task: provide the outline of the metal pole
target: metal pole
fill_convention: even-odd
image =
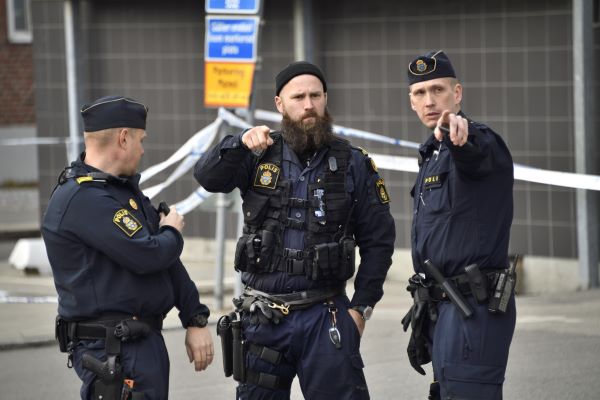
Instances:
[[[241,279],[241,273],[234,270],[234,297],[239,297],[242,293],[243,289],[243,285]],[[238,209],[237,232],[237,238],[241,238],[243,231],[244,219],[241,204],[239,201]]]
[[[79,156],[79,143],[80,139],[78,121],[79,109],[78,105],[77,90],[76,59],[76,52],[74,36],[74,29],[73,4],[72,0],[64,0],[64,24],[65,46],[66,70],[68,105],[69,132],[70,140],[68,148],[68,162],[73,161]]]
[[[215,277],[214,300],[215,308],[220,311],[223,307],[224,266],[225,248],[225,230],[227,202],[226,197],[224,193],[218,193],[216,203],[216,227],[215,242],[217,254],[216,261]]]
[[[573,30],[573,81],[575,146],[576,172],[580,173],[591,174],[595,173],[595,144],[593,96],[594,87],[593,74],[593,6],[591,1],[585,0],[573,0],[573,18],[572,22]],[[579,267],[580,288],[585,289],[598,287],[598,196],[595,191],[578,189],[577,194],[577,222]]]
[[[305,43],[305,37],[304,24],[305,16],[304,9],[303,0],[294,0],[293,14],[294,40],[294,57],[296,61],[306,60]]]

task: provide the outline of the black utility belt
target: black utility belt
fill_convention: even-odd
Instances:
[[[284,310],[284,316],[291,311],[304,309],[328,299],[345,294],[345,287],[328,287],[312,289],[297,292],[280,294],[271,294],[254,289],[250,287],[246,287],[242,296],[244,300],[241,307],[243,311],[249,311],[244,309],[244,304],[251,304],[250,299],[258,299],[268,301],[278,308]]]
[[[448,281],[462,294],[466,296],[474,295],[474,291],[472,285],[469,281],[467,274],[463,274],[448,278]],[[481,276],[483,277],[481,285],[483,285],[481,289],[489,294],[493,292],[494,288],[494,284],[497,280],[499,275],[506,270],[504,269],[495,269],[489,270],[481,271]],[[434,282],[430,288],[429,293],[432,299],[438,301],[450,301],[450,300],[440,285]]]
[[[60,315],[56,317],[56,330],[55,334],[62,352],[67,352],[70,343],[80,340],[91,340],[106,339],[111,336],[123,341],[136,340],[147,336],[152,330],[157,331],[161,331],[163,326],[163,316],[136,317],[136,316],[110,317],[80,321],[70,321],[63,319]]]

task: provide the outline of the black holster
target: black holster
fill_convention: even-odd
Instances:
[[[124,376],[120,361],[121,341],[114,334],[114,330],[107,326],[106,331],[105,344],[107,360],[103,362],[88,353],[83,354],[82,359],[82,364],[84,368],[94,373],[96,378],[93,384],[92,399],[103,400],[121,400],[122,398]]]
[[[69,326],[68,322],[63,319],[60,315],[57,315],[55,325],[55,337],[58,342],[60,352],[65,353],[70,352],[72,346],[72,342],[70,338],[74,337],[73,336],[73,332],[69,332]],[[73,328],[70,329],[73,330]]]
[[[237,314],[233,312],[227,315],[223,315],[218,321],[217,326],[217,334],[221,339],[221,343],[223,362],[223,366],[225,377],[230,377],[233,373],[233,336],[232,321],[237,320]]]
[[[84,353],[82,357],[82,366],[95,374],[96,378],[92,385],[92,398],[100,400],[139,400],[145,397],[143,393],[136,391],[125,382],[125,376],[120,360],[121,346],[122,342],[139,340],[145,337],[154,329],[159,331],[162,327],[162,320],[161,316],[139,319],[128,318],[122,319],[108,319],[89,321],[66,321],[59,315],[56,319],[55,334],[59,344],[60,351],[69,353],[69,360],[68,364],[69,367],[75,342],[82,340],[94,340],[103,339],[105,343],[106,360],[102,361],[89,353]]]
[[[241,319],[231,320],[232,344],[232,373],[234,380],[242,383],[246,381],[245,350],[245,345],[242,333]]]

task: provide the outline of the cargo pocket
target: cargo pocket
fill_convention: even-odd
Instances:
[[[265,216],[266,212],[268,208],[269,197],[267,196],[256,193],[255,191],[249,190],[244,197],[242,207],[243,208],[244,220],[245,224],[254,225],[258,224],[262,222]]]
[[[351,354],[350,358],[352,365],[356,371],[356,372],[353,384],[354,384],[354,394],[358,397],[352,397],[358,399],[369,399],[369,395],[365,377],[363,371],[364,367],[364,363],[360,354],[356,353],[357,354]]]
[[[442,371],[446,385],[446,395],[445,399],[470,399],[468,400],[480,399],[493,400],[502,398],[502,385],[504,381],[505,368],[502,366],[480,365],[453,363],[445,363]]]

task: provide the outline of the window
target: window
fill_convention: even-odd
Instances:
[[[30,11],[30,0],[7,0],[6,5],[7,3],[8,35],[9,41],[13,43],[31,43],[32,39],[32,35]]]

